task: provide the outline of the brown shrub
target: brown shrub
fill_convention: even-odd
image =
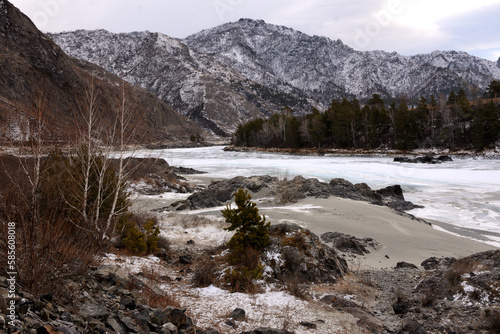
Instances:
[[[291,246],[296,248],[302,251],[308,250],[308,246],[306,240],[306,232],[304,231],[296,231],[292,236],[285,238],[282,239],[282,245],[285,246]]]
[[[217,268],[216,263],[211,256],[206,256],[195,266],[192,281],[195,287],[206,287],[216,283],[218,277],[217,272]]]
[[[486,326],[489,331],[489,333],[496,334],[500,334],[500,310],[492,310],[487,313],[485,318],[485,322]]]
[[[296,275],[286,280],[285,285],[286,291],[290,293],[292,295],[298,298],[303,300],[307,300],[309,297],[309,295],[307,291],[307,285],[303,284],[302,283],[300,279]]]
[[[171,306],[176,307],[180,307],[179,301],[173,296],[167,293],[162,291],[161,293],[154,290],[147,286],[142,288],[139,298],[142,303],[151,307],[156,308],[162,309]]]
[[[445,273],[445,277],[450,286],[450,291],[455,292],[462,290],[461,284],[463,275],[471,272],[477,267],[477,263],[470,259],[465,258],[456,261],[450,266],[449,270]]]
[[[8,215],[1,226],[0,247],[0,252],[6,255],[8,251],[8,243],[9,225],[16,227],[9,232],[15,236],[16,267],[14,271],[18,272],[18,281],[25,289],[38,296],[48,293],[56,295],[62,292],[63,282],[67,279],[76,277],[85,273],[89,267],[98,263],[100,259],[100,255],[104,252],[108,245],[100,241],[89,231],[82,229],[68,221],[56,212],[54,216],[44,217],[34,217],[28,214],[18,212],[13,215]],[[2,261],[1,267],[8,268],[6,262]],[[7,256],[1,256],[2,260],[7,260]],[[18,209],[23,210],[22,206]]]
[[[423,294],[423,296],[421,300],[421,303],[423,307],[432,307],[436,301],[437,297],[437,295],[434,291],[430,289],[426,289]]]

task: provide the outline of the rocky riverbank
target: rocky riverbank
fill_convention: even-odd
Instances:
[[[290,180],[280,180],[276,177],[266,176],[260,176],[244,177],[240,176],[231,179],[212,182],[209,186],[193,194],[185,200],[174,203],[156,211],[173,210],[178,211],[188,209],[192,210],[222,206],[231,199],[235,191],[240,188],[244,188],[256,193],[264,191],[267,195],[275,197],[276,201],[281,204],[296,202],[307,197],[322,198],[328,198],[332,196],[367,202],[376,205],[388,206],[400,212],[420,207],[405,200],[401,186],[395,185],[374,191],[366,183],[354,184],[344,179],[338,178],[332,180],[328,183],[322,182],[314,178],[308,179],[298,176]]]
[[[200,178],[196,171],[174,168],[161,161],[142,161],[142,169],[134,178],[137,186],[149,189],[138,193],[139,199],[151,203],[143,208],[158,208],[165,189],[190,192],[200,190],[183,201],[174,201],[156,212],[163,236],[169,239],[169,244],[149,257],[132,256],[116,251],[109,253],[85,275],[66,279],[60,293],[35,296],[17,285],[13,325],[9,324],[11,312],[8,305],[9,282],[6,277],[0,277],[0,333],[123,333],[205,334],[371,333],[497,333],[500,326],[500,249],[435,230],[429,225],[402,212],[412,204],[406,202],[400,187],[393,186],[376,191],[363,184],[355,185],[343,179],[335,179],[328,183],[300,177],[288,180],[264,176],[215,181],[204,187],[190,181],[192,177]],[[261,211],[271,223],[271,244],[261,253],[262,277],[249,291],[232,293],[222,278],[230,268],[224,260],[227,240],[231,237],[220,217],[220,208],[231,202],[233,191],[241,187],[250,190]]]
[[[66,280],[63,295],[54,296],[49,294],[37,297],[21,289],[17,293],[14,326],[9,325],[9,310],[4,297],[9,283],[5,277],[0,277],[0,333],[109,333],[216,334],[233,333],[238,334],[343,333],[498,333],[500,321],[500,251],[489,251],[462,258],[430,258],[417,265],[401,262],[394,267],[377,270],[369,269],[351,262],[349,270],[346,263],[337,254],[358,254],[358,247],[348,246],[340,251],[320,243],[318,237],[308,231],[293,225],[277,225],[272,228],[273,241],[263,260],[267,273],[258,290],[247,294],[231,294],[216,287],[216,274],[210,282],[200,283],[200,275],[205,275],[207,270],[217,274],[217,250],[195,247],[195,241],[146,258],[109,254],[102,265],[93,268],[87,275]],[[366,240],[368,248],[373,251],[379,247]],[[276,305],[266,297],[286,301]],[[342,235],[343,240],[351,236]]]

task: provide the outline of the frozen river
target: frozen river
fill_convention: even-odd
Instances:
[[[435,220],[454,225],[457,229],[464,228],[477,230],[494,244],[500,245],[500,160],[487,160],[461,159],[437,165],[423,164],[404,164],[393,161],[393,156],[371,156],[367,157],[330,155],[320,156],[309,156],[253,152],[225,152],[222,147],[209,147],[205,148],[171,149],[165,150],[143,151],[139,155],[147,155],[166,159],[169,164],[195,168],[209,173],[209,177],[220,178],[229,178],[237,176],[267,175],[289,178],[298,175],[306,177],[315,177],[328,183],[332,178],[343,178],[353,183],[365,182],[374,190],[398,183],[403,187],[405,199],[425,207],[408,212],[418,217]]]

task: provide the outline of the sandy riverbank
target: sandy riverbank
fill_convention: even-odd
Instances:
[[[285,205],[276,205],[273,199],[268,197],[268,192],[258,194],[254,194],[253,198],[258,204],[260,211],[272,223],[288,222],[298,224],[309,229],[318,236],[326,232],[340,232],[360,238],[372,238],[382,245],[378,250],[370,248],[370,254],[350,258],[351,263],[355,263],[364,268],[385,268],[394,267],[397,262],[405,261],[419,266],[421,262],[430,257],[454,257],[459,258],[479,252],[498,248],[482,242],[474,241],[467,237],[475,237],[474,231],[466,229],[457,229],[450,225],[434,221],[432,226],[399,214],[390,208],[374,205],[364,202],[332,197],[325,199],[308,198],[301,200],[297,203]],[[141,196],[135,200],[134,207],[142,211],[147,211],[167,206],[173,202],[188,196],[179,194],[165,194],[161,196]],[[219,215],[222,207],[208,209],[179,212],[183,214]],[[191,176],[191,184],[206,185],[212,181],[199,176]],[[454,234],[442,230],[450,230]],[[500,235],[494,235],[499,239]]]
[[[326,199],[307,198],[294,205],[286,206],[282,208],[276,207],[269,209],[262,208],[262,212],[273,222],[279,222],[288,221],[300,224],[318,235],[329,231],[345,233],[360,238],[372,238],[381,244],[381,248],[377,250],[370,249],[370,253],[363,257],[359,256],[351,261],[367,268],[385,268],[394,267],[397,262],[405,261],[419,266],[421,262],[430,257],[454,257],[458,258],[487,250],[496,249],[496,247],[438,230],[427,224],[400,215],[388,207],[376,206],[363,202],[331,197]]]

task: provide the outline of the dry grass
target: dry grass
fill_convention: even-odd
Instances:
[[[141,291],[139,298],[142,303],[154,308],[162,309],[171,306],[179,308],[181,306],[179,302],[175,297],[170,295],[165,292],[157,292],[146,285]]]
[[[500,334],[500,310],[493,310],[492,312],[485,317],[485,322],[487,327],[489,331],[489,333],[496,334]]]
[[[354,295],[364,305],[366,300],[372,300],[376,293],[376,288],[372,285],[367,285],[364,280],[357,275],[353,273],[349,273],[343,277],[343,278],[333,285],[332,290],[341,294],[346,295]]]
[[[437,299],[437,295],[433,290],[429,289],[428,289],[423,292],[423,295],[421,299],[421,305],[424,307],[432,307],[436,301]]]
[[[308,293],[307,284],[303,284],[297,276],[294,276],[286,281],[285,284],[285,288],[287,292],[296,297],[303,300],[309,300],[310,298],[310,294]]]
[[[217,272],[217,265],[215,260],[210,256],[203,257],[195,266],[192,280],[193,285],[196,287],[207,287],[217,282],[219,276]]]
[[[145,265],[141,267],[141,270],[142,276],[152,281],[157,282],[162,281],[161,274],[158,269],[152,266],[149,266]]]
[[[196,215],[183,215],[178,217],[176,224],[181,225],[184,229],[191,228],[202,227],[213,226],[217,226],[223,228],[227,226],[224,220],[220,219],[214,219],[213,217],[209,217]]]
[[[445,277],[450,286],[451,292],[457,292],[462,290],[462,285],[461,287],[462,279],[463,275],[469,273],[473,271],[477,268],[479,264],[470,259],[465,258],[456,261],[451,265],[449,270],[445,273]]]
[[[301,251],[306,251],[309,247],[306,241],[306,235],[307,235],[311,233],[308,231],[304,231],[300,230],[302,231],[296,231],[290,236],[283,238],[281,241],[282,246],[290,246],[295,247]]]

